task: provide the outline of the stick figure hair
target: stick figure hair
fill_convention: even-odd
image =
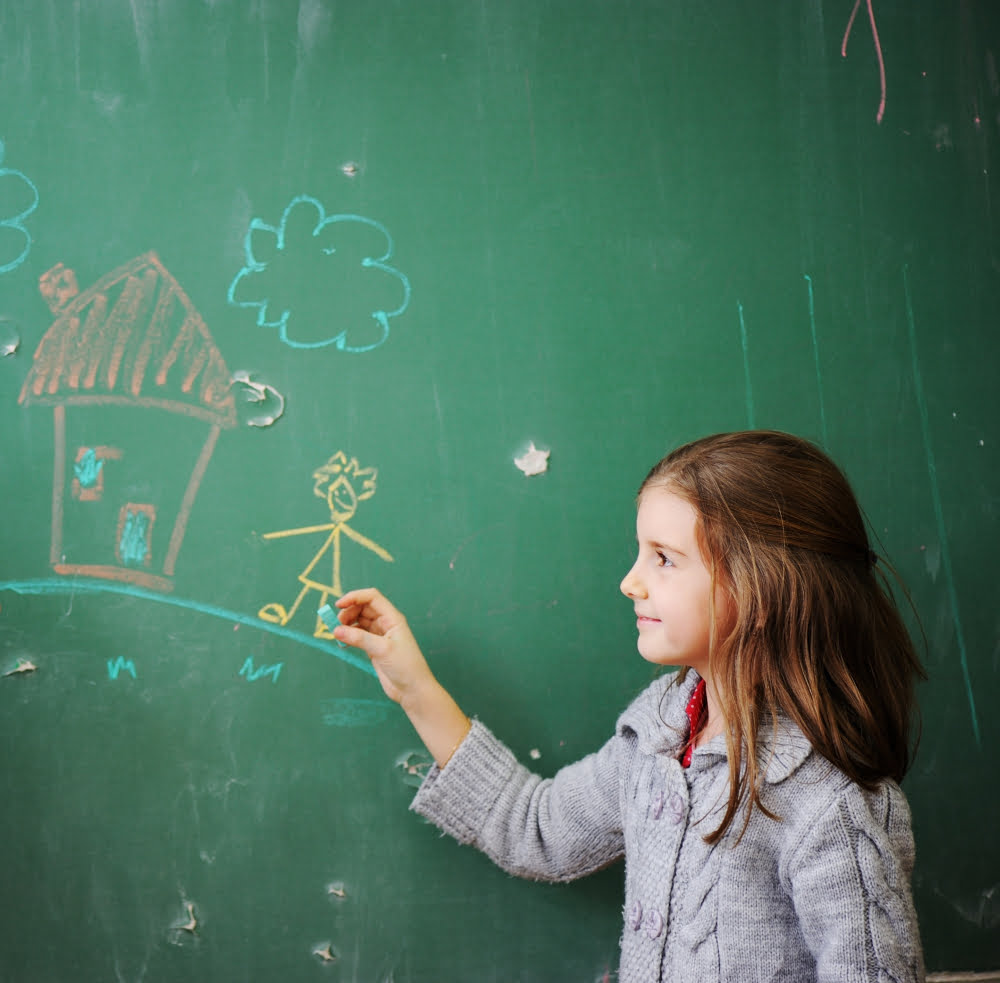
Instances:
[[[361,468],[356,458],[348,458],[342,450],[338,450],[325,464],[313,472],[314,492],[318,497],[326,497],[326,486],[330,480],[343,475],[353,483],[357,483],[356,490],[358,502],[376,494],[377,468]]]
[[[747,431],[709,436],[677,448],[650,470],[639,491],[662,486],[688,500],[698,513],[697,536],[714,585],[721,587],[728,611],[714,623],[725,626],[713,639],[710,666],[724,718],[730,774],[730,796],[721,825],[705,839],[716,843],[745,804],[741,824],[744,831],[754,806],[771,816],[759,798],[760,780],[768,762],[761,741],[765,727],[778,728],[783,717],[798,725],[816,751],[861,786],[870,789],[883,779],[901,780],[910,765],[915,711],[915,683],[924,673],[884,576],[889,565],[872,551],[861,510],[846,477],[825,453],[805,439],[775,431]]]

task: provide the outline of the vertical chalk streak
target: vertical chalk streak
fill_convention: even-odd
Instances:
[[[755,426],[754,419],[754,407],[749,363],[748,340],[742,303],[738,301],[738,307],[743,358],[748,427],[752,430]]]
[[[818,394],[822,442],[824,449],[828,449],[828,436],[825,409],[825,402],[819,353],[818,338],[816,329],[814,299],[812,279],[809,275],[803,275],[808,285],[809,314],[811,335]]]
[[[940,542],[942,568],[944,573],[960,657],[961,667],[970,709],[973,730],[977,745],[981,748],[981,738],[963,631],[953,573],[934,456],[931,441],[928,409],[925,397],[917,350],[915,326],[908,279],[908,266],[903,266],[903,279],[913,377],[920,418],[924,448],[930,481],[933,506]]]

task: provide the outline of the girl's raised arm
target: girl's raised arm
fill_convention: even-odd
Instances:
[[[334,630],[334,637],[342,643],[362,649],[370,659],[386,695],[401,706],[439,767],[443,768],[472,727],[469,719],[432,674],[403,615],[375,587],[350,591],[335,602],[341,624]]]

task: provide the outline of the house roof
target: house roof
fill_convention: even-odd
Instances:
[[[236,426],[236,414],[230,373],[200,314],[155,252],[148,252],[111,272],[67,302],[38,345],[19,398],[20,403],[50,405],[110,404],[151,406],[200,418],[224,427]]]

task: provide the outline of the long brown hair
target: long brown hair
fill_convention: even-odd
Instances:
[[[731,791],[722,824],[705,839],[717,843],[745,802],[744,831],[754,807],[777,819],[761,802],[758,752],[764,727],[777,728],[780,713],[792,719],[818,752],[857,784],[869,789],[885,778],[900,781],[910,765],[915,711],[914,684],[924,673],[887,581],[888,563],[873,552],[861,511],[846,477],[824,452],[804,439],[778,431],[746,431],[705,437],[674,450],[650,471],[639,491],[662,486],[688,500],[698,513],[697,535],[714,584],[720,586],[732,612],[731,629],[714,641],[709,664],[726,726]]]

